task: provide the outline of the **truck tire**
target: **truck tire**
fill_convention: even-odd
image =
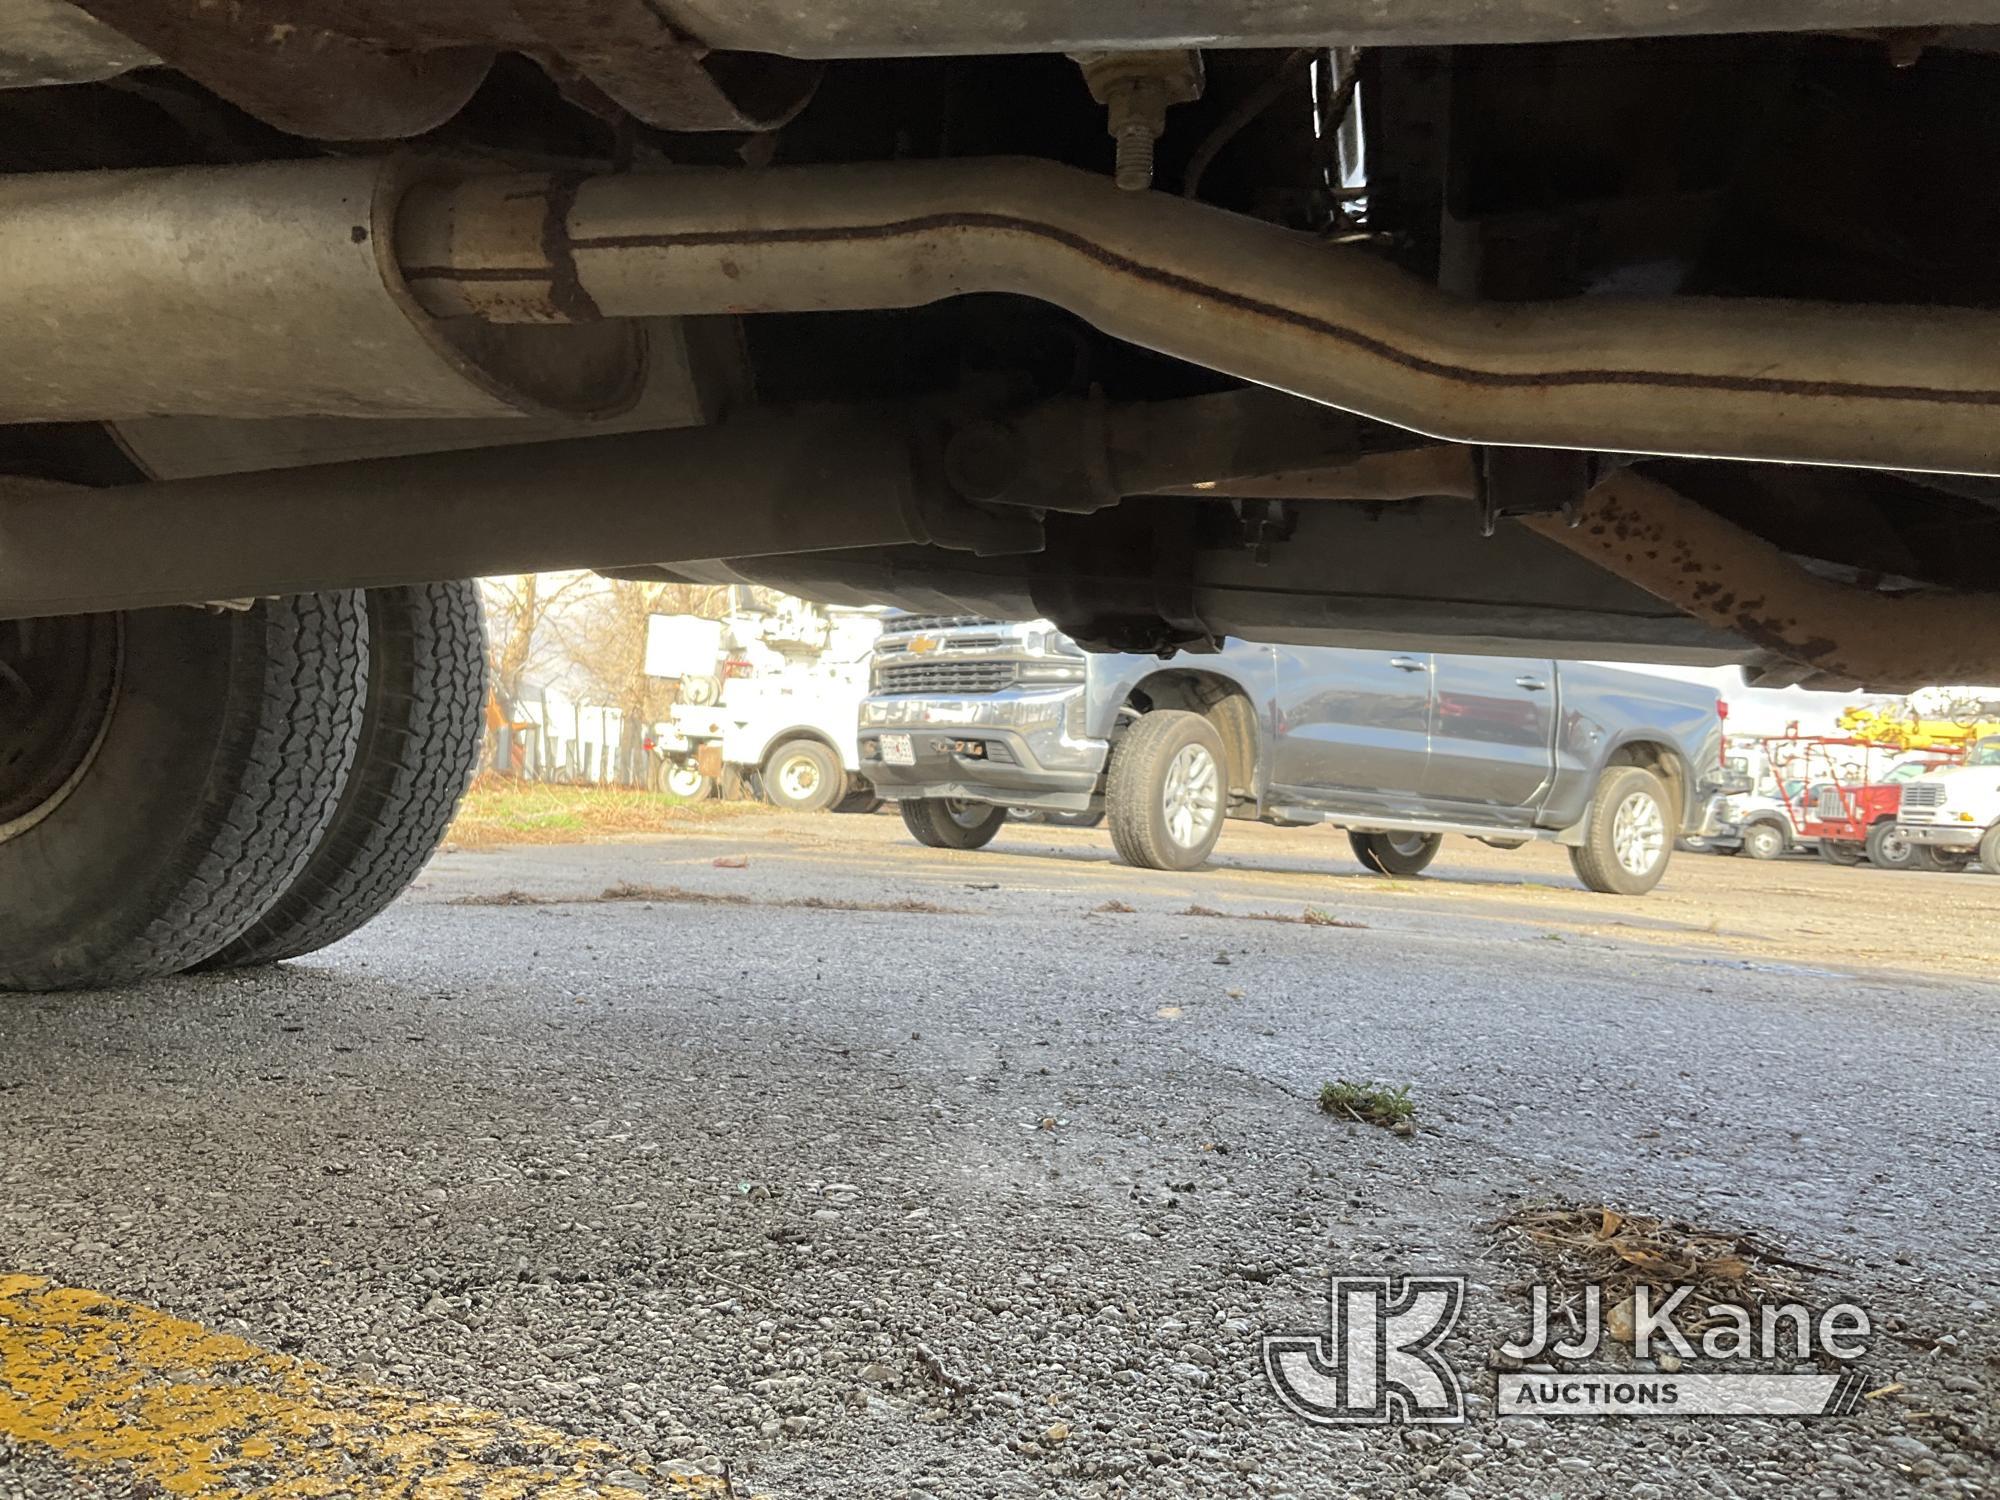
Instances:
[[[292,882],[334,813],[354,758],[364,718],[368,631],[366,604],[359,592],[332,592],[260,601],[242,612],[171,608],[0,624],[0,708],[0,990],[50,990],[127,984],[172,974],[219,953],[251,926]]]
[[[672,763],[668,768],[663,783],[667,792],[686,801],[703,801],[714,795],[716,790],[714,781],[690,763]]]
[[[1614,766],[1602,776],[1585,822],[1584,843],[1568,850],[1575,873],[1588,889],[1602,894],[1641,895],[1656,887],[1664,873],[1674,846],[1672,800],[1660,778],[1639,766]]]
[[[1753,860],[1771,860],[1782,856],[1788,848],[1788,840],[1783,830],[1768,821],[1758,821],[1747,826],[1742,833],[1741,852]]]
[[[265,914],[202,968],[241,968],[299,957],[346,937],[374,918],[416,877],[442,841],[476,767],[484,729],[487,660],[477,584],[463,581],[367,591],[369,637],[367,694],[356,757],[332,818],[294,879]]]
[[[1945,849],[1920,844],[1916,849],[1916,868],[1923,870],[1942,873],[1956,873],[1965,871],[1972,865],[1975,855],[1971,850]]]
[[[847,782],[847,789],[844,794],[833,806],[833,811],[840,814],[859,815],[869,815],[878,811],[884,804],[884,800],[876,790],[872,782],[861,776],[850,776]]]
[[[1820,858],[1830,864],[1845,867],[1858,865],[1863,855],[1863,845],[1852,841],[1839,841],[1823,838],[1818,841],[1817,850]]]
[[[815,812],[826,810],[847,794],[847,776],[835,752],[817,740],[799,738],[782,743],[770,753],[763,766],[762,782],[766,799],[775,806],[792,811]]]
[[[1141,868],[1185,871],[1205,863],[1218,838],[1226,810],[1226,763],[1221,737],[1205,716],[1187,710],[1154,710],[1128,729],[1112,751],[1104,804],[1115,850],[1125,863]]]
[[[1893,820],[1883,819],[1871,825],[1865,838],[1864,849],[1869,863],[1883,870],[1906,870],[1918,868],[1917,847],[1906,837],[1899,834]]]
[[[1977,854],[1978,862],[1989,874],[2000,873],[2000,822],[1985,831],[1978,846]]]
[[[1349,832],[1348,839],[1356,858],[1367,868],[1377,873],[1392,876],[1413,876],[1419,874],[1430,864],[1441,847],[1442,835],[1434,834],[1379,832]]]
[[[905,799],[898,804],[905,826],[919,843],[928,847],[968,850],[980,848],[991,842],[1008,818],[1004,807],[945,798]]]

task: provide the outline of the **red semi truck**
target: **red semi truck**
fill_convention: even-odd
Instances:
[[[1928,854],[1895,832],[1903,783],[1936,769],[1957,763],[1963,751],[1947,744],[1899,759],[1878,777],[1873,771],[1879,753],[1904,747],[1871,735],[1809,736],[1794,732],[1765,741],[1766,753],[1784,789],[1783,797],[1799,841],[1813,843],[1821,857],[1832,864],[1853,865],[1864,861],[1883,869],[1936,868]]]

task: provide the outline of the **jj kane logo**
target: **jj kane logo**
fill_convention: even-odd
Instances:
[[[1865,1383],[1857,1369],[1828,1373],[1797,1369],[1800,1364],[1855,1361],[1864,1355],[1871,1322],[1862,1308],[1842,1303],[1817,1311],[1796,1302],[1747,1308],[1729,1303],[1692,1305],[1693,1289],[1679,1286],[1662,1295],[1641,1284],[1607,1316],[1599,1286],[1552,1299],[1548,1287],[1533,1286],[1529,1329],[1496,1350],[1496,1412],[1503,1416],[1836,1415],[1853,1411]],[[1312,1424],[1457,1424],[1466,1418],[1461,1376],[1440,1350],[1464,1308],[1467,1281],[1463,1276],[1335,1276],[1331,1278],[1326,1331],[1266,1337],[1263,1348],[1266,1373],[1282,1404]],[[1580,1367],[1603,1351],[1607,1320],[1637,1359],[1655,1367],[1633,1370]],[[1561,1313],[1568,1334],[1556,1333],[1551,1309]],[[1698,1340],[1683,1334],[1680,1319],[1701,1330]],[[1684,1369],[1696,1358],[1716,1368]]]
[[[1451,1424],[1464,1421],[1464,1392],[1457,1372],[1437,1350],[1455,1324],[1463,1305],[1466,1278],[1449,1276],[1331,1277],[1328,1333],[1269,1337],[1264,1340],[1264,1366],[1280,1399],[1294,1412],[1315,1424]]]

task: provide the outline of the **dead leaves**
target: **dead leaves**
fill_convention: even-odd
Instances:
[[[1634,1288],[1642,1284],[1658,1294],[1680,1285],[1694,1288],[1693,1302],[1744,1305],[1752,1300],[1796,1298],[1800,1286],[1792,1270],[1821,1270],[1789,1259],[1744,1231],[1705,1229],[1690,1223],[1625,1213],[1609,1205],[1533,1205],[1510,1214],[1495,1225],[1503,1240],[1543,1267],[1558,1290],[1579,1290],[1586,1285],[1600,1285],[1614,1337],[1619,1308],[1628,1304]]]

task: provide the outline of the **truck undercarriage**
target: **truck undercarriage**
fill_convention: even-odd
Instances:
[[[14,618],[577,565],[776,584],[830,598],[1049,616],[1087,643],[1160,650],[1234,633],[1321,643],[1401,642],[1750,664],[1765,680],[1884,685],[1994,675],[2000,380],[1993,257],[2000,37],[1977,4],[1688,6],[1398,7],[1393,24],[1349,6],[1028,10],[939,18],[928,7],[487,3],[412,6],[7,0],[0,252],[13,313],[0,327],[0,615]]]
[[[301,762],[300,736],[334,742],[322,785],[256,838],[302,850],[344,820],[403,825],[398,869],[443,825],[457,771],[405,776],[416,744],[472,744],[407,708],[477,700],[467,577],[577,566],[642,578],[769,584],[825,601],[1051,620],[1089,648],[1160,653],[1240,636],[1262,641],[1745,664],[1756,682],[1879,687],[2000,679],[2000,199],[2000,35],[1987,0],[1581,0],[961,8],[898,0],[367,1],[0,0],[0,788],[0,896],[41,901],[86,828],[86,776],[139,776],[143,715],[185,696],[183,798],[216,816],[164,835],[141,879],[106,854],[71,893],[146,887],[98,947],[63,948],[82,917],[54,902],[0,968],[17,986],[170,971],[227,946],[300,870],[277,859],[206,927],[182,920],[237,801],[285,796],[283,776],[215,783],[215,766]],[[358,833],[322,885],[344,888],[386,835]],[[350,912],[299,916],[300,932],[337,929],[398,884],[392,871]],[[380,768],[370,812],[342,790],[350,765]]]

